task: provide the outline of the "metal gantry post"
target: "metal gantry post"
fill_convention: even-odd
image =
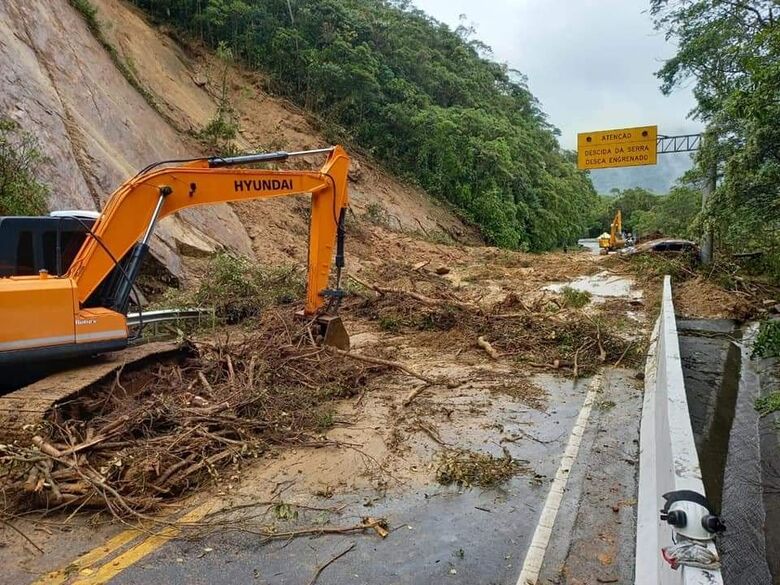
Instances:
[[[715,192],[717,180],[717,168],[715,162],[710,162],[707,167],[705,179],[702,191],[702,213],[706,213],[707,205],[709,200]],[[701,253],[701,260],[704,265],[708,265],[712,263],[713,259],[713,226],[707,221],[702,238]]]
[[[657,141],[657,150],[658,154],[696,151],[700,149],[704,138],[704,134],[689,134],[691,135],[671,136],[659,135]],[[702,190],[702,213],[706,212],[708,202],[716,190],[717,176],[717,162],[709,162],[705,171],[705,180]],[[708,265],[713,261],[713,227],[708,222],[702,235],[701,246],[701,260],[703,264]]]

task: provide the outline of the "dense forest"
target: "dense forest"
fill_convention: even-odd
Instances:
[[[684,2],[673,0],[651,0],[651,10],[658,28],[678,44],[678,53],[665,63],[659,73],[663,92],[671,92],[680,84],[693,80],[697,107],[693,114],[708,126],[704,148],[697,154],[697,164],[691,180],[699,185],[711,173],[717,181],[717,188],[704,213],[698,220],[700,232],[708,226],[714,230],[716,249],[721,252],[742,251],[763,251],[765,272],[780,280],[780,4],[775,0],[691,0]]]
[[[621,210],[624,230],[633,233],[641,239],[657,235],[683,238],[698,239],[699,229],[695,221],[701,209],[701,195],[699,191],[689,186],[679,185],[672,188],[667,194],[659,195],[639,187],[635,187],[622,190],[615,189],[608,195],[600,195],[597,203],[592,212],[587,234],[591,237],[595,237],[608,230],[617,210]]]
[[[574,241],[584,233],[596,196],[588,176],[575,168],[573,155],[559,149],[555,131],[524,83],[523,75],[491,60],[489,47],[472,38],[473,31],[462,26],[454,30],[416,9],[407,0],[237,0],[133,0],[151,16],[214,48],[225,47],[245,65],[264,71],[270,78],[271,90],[300,104],[335,129],[341,140],[365,150],[395,172],[415,182],[431,194],[448,201],[479,226],[488,242],[506,247],[545,251]]]

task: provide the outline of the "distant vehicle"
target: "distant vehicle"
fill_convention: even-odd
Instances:
[[[605,255],[609,253],[625,247],[626,243],[623,238],[622,227],[622,215],[621,210],[617,210],[613,220],[610,226],[610,232],[601,234],[598,239],[599,248],[602,255]]]
[[[700,252],[698,245],[694,242],[689,240],[679,239],[663,238],[645,242],[636,246],[632,253],[666,253],[689,254],[693,255],[698,259]]]

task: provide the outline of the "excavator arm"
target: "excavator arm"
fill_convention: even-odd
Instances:
[[[312,198],[305,313],[314,314],[324,302],[322,292],[327,287],[333,250],[341,216],[348,203],[347,184],[349,159],[342,147],[333,147],[325,164],[318,172],[298,171],[275,171],[233,167],[237,165],[284,160],[290,157],[290,153],[275,153],[204,159],[141,174],[122,185],[112,196],[92,230],[93,237],[88,239],[74,260],[67,275],[74,279],[78,303],[83,307],[114,267],[117,261],[132,253],[121,277],[113,307],[121,312],[126,310],[127,295],[134,280],[157,222],[168,215],[188,207],[234,201],[241,201],[310,193]]]
[[[622,245],[622,213],[620,209],[618,209],[611,224],[610,239],[610,249],[616,249]]]
[[[326,301],[331,259],[336,245],[337,283],[343,266],[343,246],[345,211],[348,203],[347,184],[349,157],[340,146],[327,149],[294,153],[269,153],[197,159],[148,168],[123,184],[114,192],[65,275],[54,278],[43,272],[38,276],[21,276],[0,279],[0,352],[0,364],[53,359],[116,350],[127,344],[128,331],[125,317],[131,290],[149,246],[149,241],[159,220],[185,207],[310,193],[312,199],[308,257],[307,286],[304,314],[315,315]],[[329,156],[319,171],[287,171],[244,168],[251,164],[286,160],[292,156],[326,152]],[[340,338],[349,343],[344,331]]]

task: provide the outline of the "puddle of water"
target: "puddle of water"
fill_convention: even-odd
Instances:
[[[578,244],[583,247],[589,249],[593,254],[598,255],[600,254],[600,249],[598,244],[598,240],[594,238],[589,238],[587,239],[582,239],[578,240]]]
[[[607,271],[603,271],[594,275],[580,277],[568,283],[557,283],[546,286],[543,290],[549,290],[553,292],[559,293],[567,286],[579,291],[587,292],[591,294],[594,302],[603,302],[609,298],[620,298],[639,299],[642,295],[641,291],[633,290],[631,281],[626,278],[612,274]]]

